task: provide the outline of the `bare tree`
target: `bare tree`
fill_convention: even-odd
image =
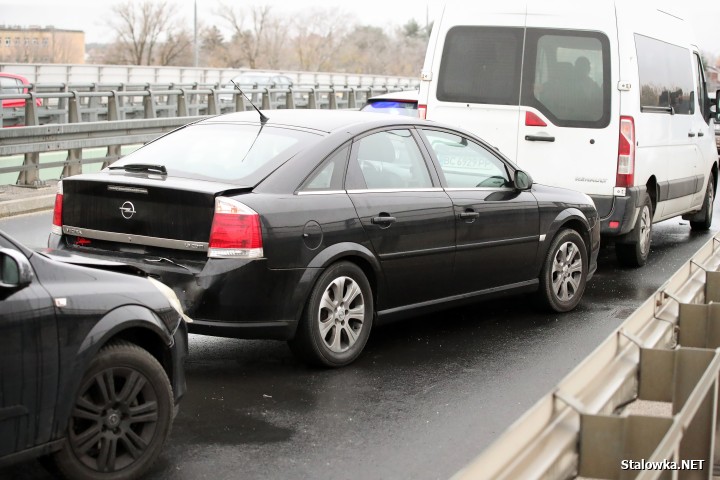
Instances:
[[[233,37],[232,41],[236,47],[237,54],[235,67],[245,65],[253,69],[261,66],[261,55],[266,54],[266,29],[271,20],[271,7],[267,5],[251,7],[249,17],[229,4],[221,4],[219,14],[229,25],[233,32]]]
[[[116,42],[120,48],[114,49],[117,54],[121,54],[124,58],[118,59],[126,63],[137,65],[150,65],[176,57],[178,53],[171,53],[188,47],[182,44],[186,39],[172,9],[166,0],[157,2],[150,0],[144,0],[138,3],[129,0],[125,3],[119,4],[112,8],[114,15],[109,24],[116,34]],[[157,52],[162,49],[162,53]]]
[[[294,22],[294,30],[295,34],[292,42],[295,47],[297,66],[300,70],[316,71],[331,70],[335,63],[333,59],[340,49],[349,24],[347,15],[343,15],[336,9],[314,9],[297,16]]]

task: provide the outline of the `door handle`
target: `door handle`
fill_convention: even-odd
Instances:
[[[524,140],[531,141],[553,142],[555,141],[555,137],[551,136],[541,135],[526,135]]]
[[[458,219],[463,220],[473,220],[478,218],[479,217],[479,213],[474,211],[466,211],[458,214]]]
[[[696,136],[697,135],[693,132],[689,132],[688,135],[688,137],[692,138]]]
[[[376,216],[371,219],[371,223],[374,224],[388,226],[397,221],[396,217],[389,216],[385,215],[380,215],[382,216]]]
[[[704,136],[704,132],[700,131],[699,131],[697,135],[699,136],[697,137],[702,137]]]

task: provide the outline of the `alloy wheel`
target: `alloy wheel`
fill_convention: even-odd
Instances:
[[[351,348],[357,341],[364,324],[365,314],[365,301],[362,291],[356,281],[349,277],[343,276],[335,279],[327,286],[321,298],[318,313],[318,326],[323,343],[334,353],[342,353]]]
[[[551,275],[551,279],[553,291],[558,299],[565,302],[573,298],[580,289],[583,269],[583,262],[581,253],[577,246],[572,242],[566,242],[559,247],[554,256]]]

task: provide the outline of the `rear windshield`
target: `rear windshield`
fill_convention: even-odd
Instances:
[[[113,167],[131,164],[165,165],[169,176],[216,180],[248,186],[254,186],[281,165],[300,151],[313,145],[322,139],[321,135],[292,129],[267,126],[215,123],[192,125],[165,136],[139,149],[113,164]]]

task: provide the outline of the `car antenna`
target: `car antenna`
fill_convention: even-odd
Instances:
[[[261,124],[264,125],[269,119],[270,118],[265,115],[264,115],[247,96],[238,85],[235,81],[231,79],[230,81],[240,92],[248,101],[257,112],[259,115]]]

